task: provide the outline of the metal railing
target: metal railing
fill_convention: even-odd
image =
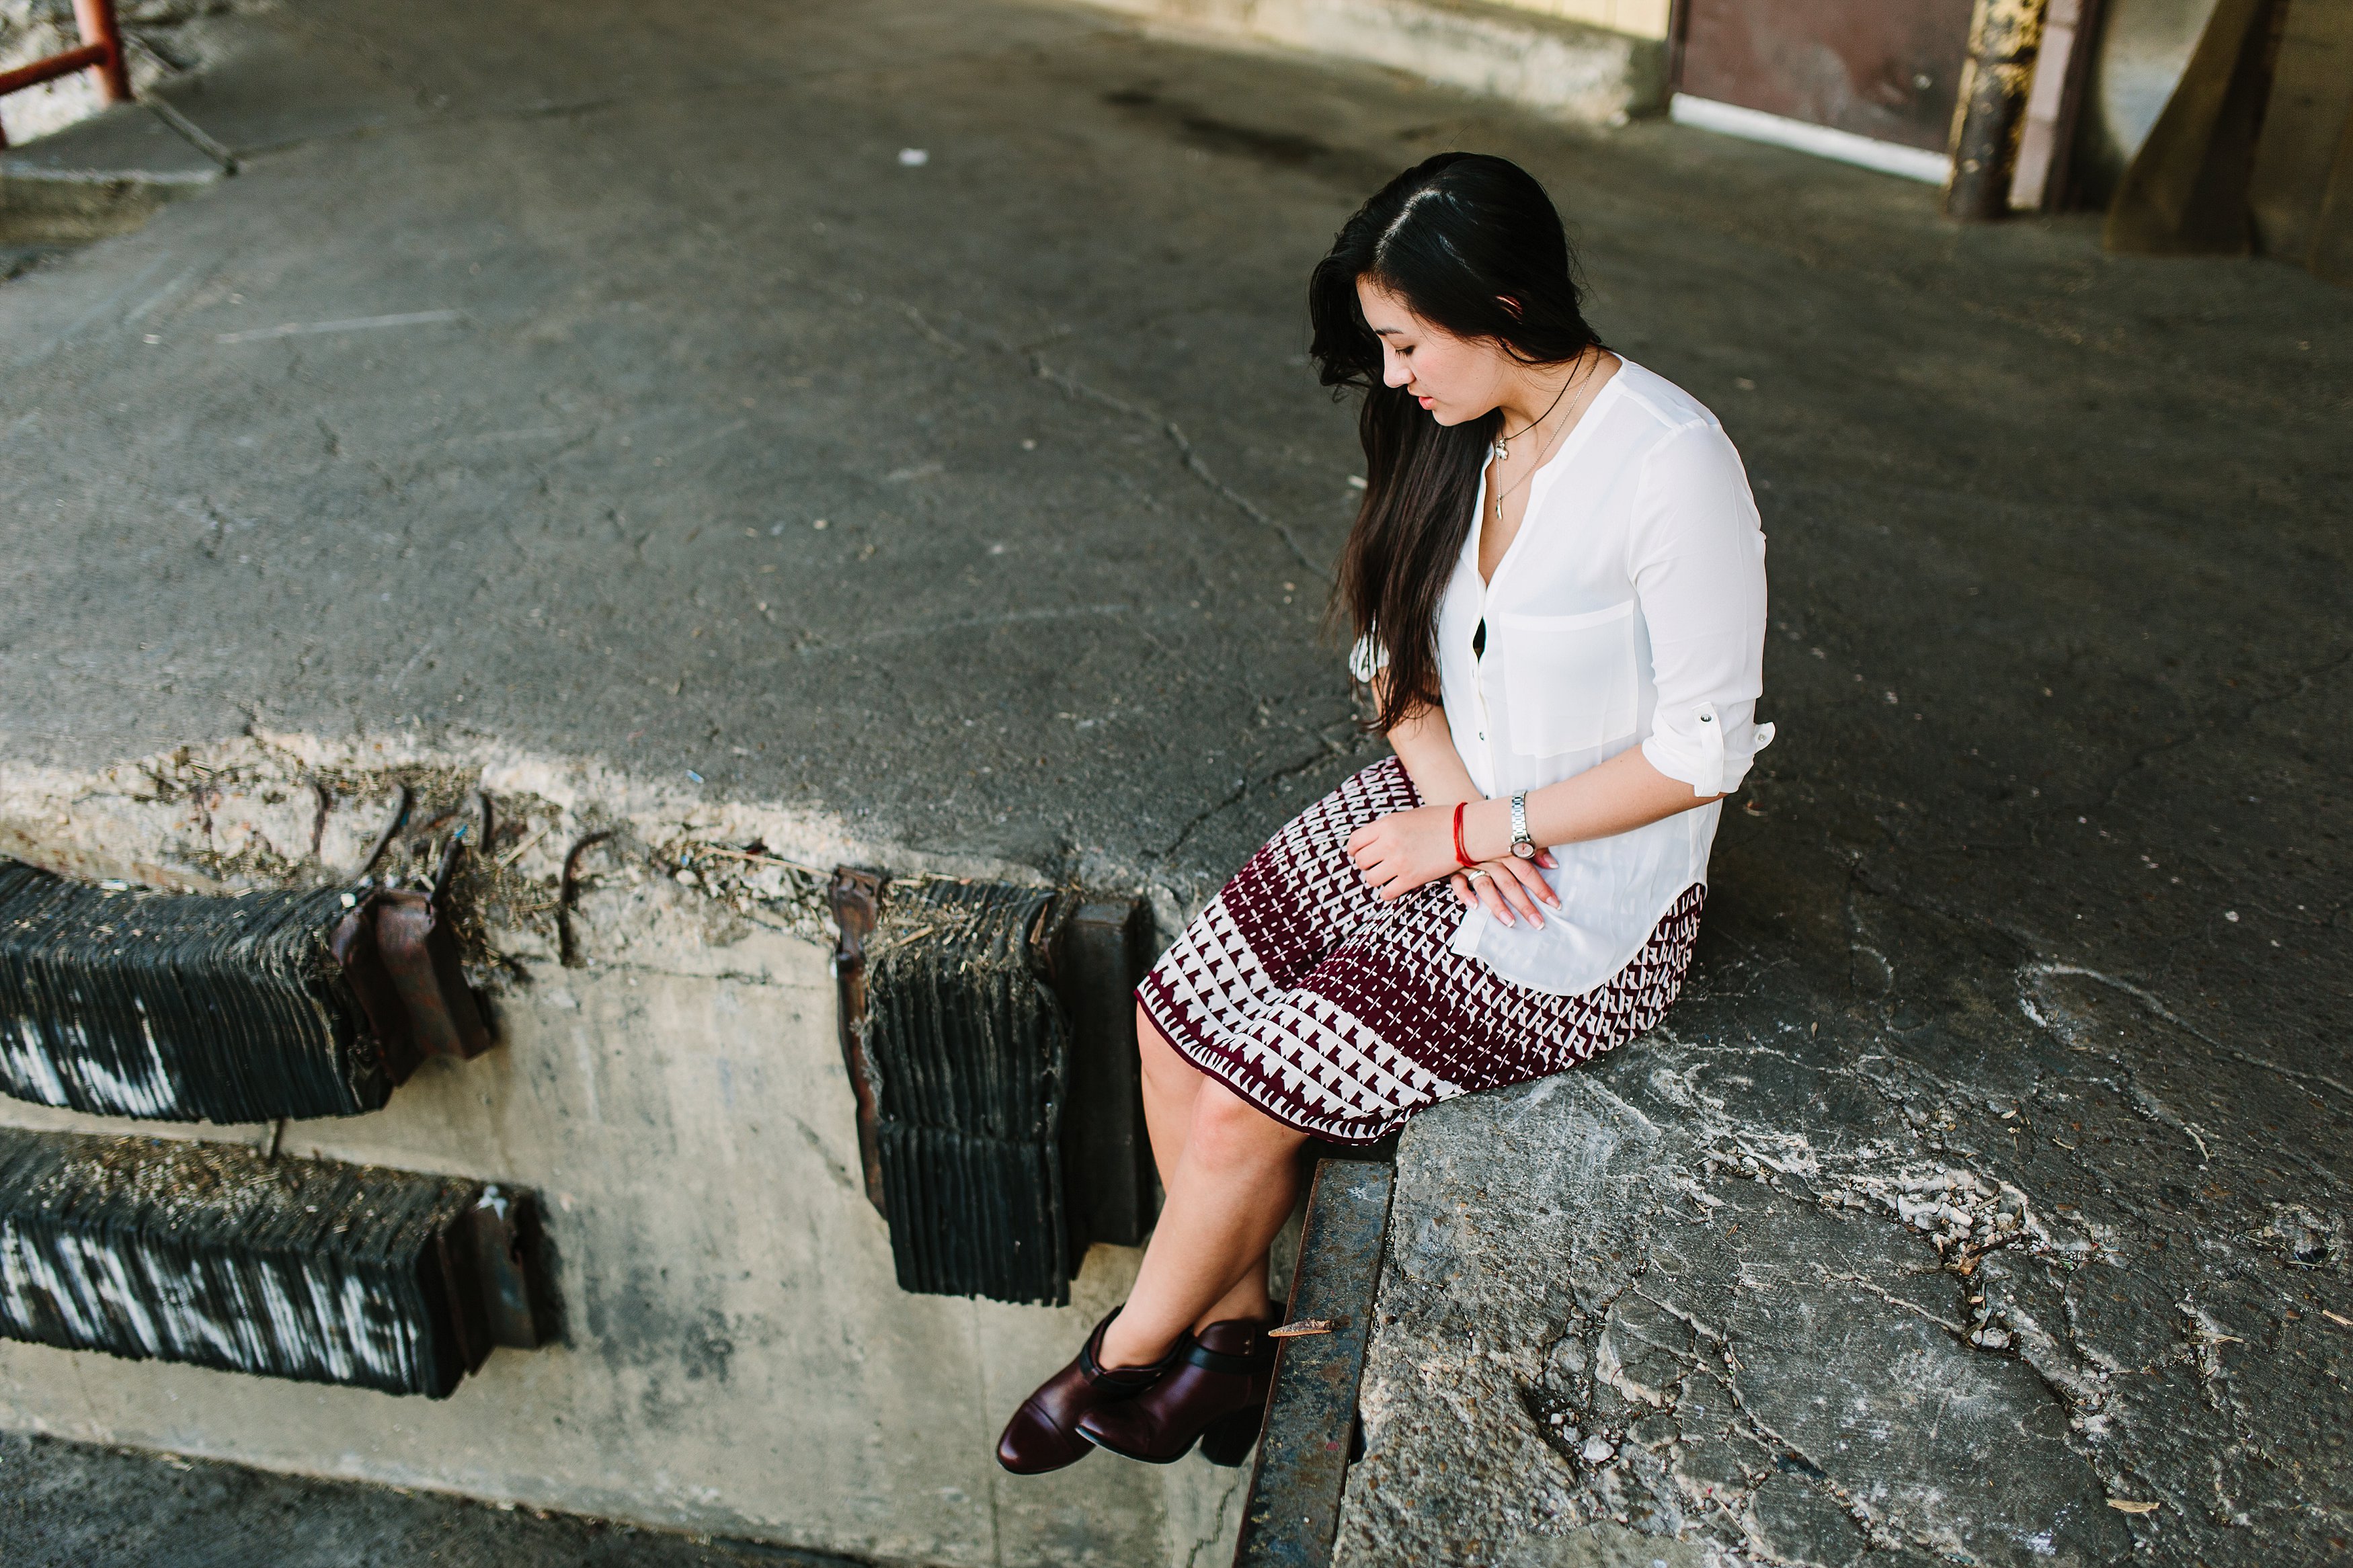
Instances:
[[[102,96],[109,104],[129,101],[132,97],[113,0],[73,0],[81,46],[0,73],[0,98],[83,70],[90,70],[98,77]],[[0,150],[8,145],[4,124],[0,126]]]

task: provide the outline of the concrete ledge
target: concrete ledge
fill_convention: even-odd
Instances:
[[[1400,69],[1433,82],[1484,93],[1579,121],[1609,125],[1666,111],[1667,47],[1664,42],[1503,6],[1461,0],[1088,0],[1095,5],[1213,35],[1249,38]]]
[[[163,204],[216,184],[225,168],[143,105],[127,103],[0,154],[0,243],[76,243],[125,232],[142,226]]]

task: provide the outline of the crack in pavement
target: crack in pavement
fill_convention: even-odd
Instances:
[[[1314,563],[1290,528],[1219,479],[1199,457],[1193,445],[1177,423],[1155,411],[1106,393],[1050,366],[1041,354],[1031,353],[1029,357],[1036,376],[1063,389],[1072,399],[1083,399],[1157,427],[1173,445],[1188,474],[1250,519],[1276,534],[1303,569],[1327,580],[1330,574]]]

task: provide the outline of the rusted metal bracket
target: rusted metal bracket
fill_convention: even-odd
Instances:
[[[468,1061],[491,1046],[491,1034],[465,977],[454,934],[432,895],[379,888],[361,896],[331,934],[329,948],[357,997],[396,1082],[405,1080],[426,1057],[443,1057]],[[445,889],[449,868],[446,861],[440,881]]]
[[[1061,925],[1053,952],[1052,980],[1071,1025],[1071,1045],[1060,1149],[1074,1268],[1093,1242],[1132,1246],[1141,1242],[1155,1219],[1151,1152],[1144,1121],[1134,993],[1150,963],[1151,918],[1142,899],[1070,895],[1059,902],[1077,905]]]
[[[1346,1473],[1354,1457],[1358,1389],[1370,1335],[1395,1179],[1394,1166],[1360,1160],[1319,1161],[1311,1190],[1293,1281],[1273,1374],[1273,1386],[1234,1559],[1235,1568],[1325,1568],[1332,1559]]]
[[[867,1195],[878,1213],[888,1218],[881,1149],[878,1100],[863,1043],[867,1012],[867,978],[864,945],[875,929],[884,877],[877,872],[845,867],[836,868],[828,899],[839,933],[832,963],[839,994],[839,1032],[844,1063],[856,1100],[859,1148]]]
[[[490,1346],[533,1350],[554,1339],[553,1298],[546,1277],[540,1208],[534,1193],[491,1184],[484,1187],[469,1216],[464,1237],[468,1255],[463,1265],[471,1280],[470,1298],[479,1304],[484,1355]]]

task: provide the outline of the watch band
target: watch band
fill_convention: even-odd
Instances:
[[[1514,794],[1511,798],[1511,851],[1515,857],[1525,859],[1534,858],[1537,850],[1528,833],[1525,805],[1526,794],[1523,791]]]

